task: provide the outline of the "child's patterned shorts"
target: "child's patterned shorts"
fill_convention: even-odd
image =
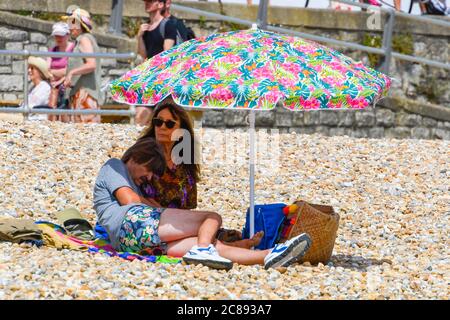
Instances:
[[[128,211],[123,221],[119,234],[119,251],[138,253],[142,255],[167,255],[167,243],[161,242],[158,233],[157,234],[161,215],[164,210],[163,208],[154,208],[143,204],[131,207]]]

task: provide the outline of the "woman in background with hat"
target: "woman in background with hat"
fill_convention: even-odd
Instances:
[[[47,62],[42,58],[30,56],[28,60],[28,73],[29,79],[33,85],[30,90],[28,94],[28,105],[30,108],[34,108],[38,106],[48,106],[49,99],[51,88],[49,82],[52,77],[49,71]],[[47,120],[47,115],[43,114],[32,114],[29,116],[29,120]],[[24,106],[22,102],[22,107]]]
[[[100,99],[100,64],[96,63],[96,58],[77,58],[71,57],[69,60],[64,85],[70,92],[65,95],[69,97],[69,105],[71,109],[98,109],[98,102]],[[91,19],[89,13],[83,9],[77,8],[67,18],[71,35],[76,40],[73,53],[96,53],[100,51],[96,40],[91,33],[92,27]],[[78,115],[73,117],[74,122],[100,122],[100,115]]]
[[[48,61],[50,72],[53,76],[53,79],[50,84],[52,88],[49,101],[49,106],[53,108],[57,108],[59,104],[64,98],[64,93],[65,89],[63,83],[65,79],[65,75],[67,70],[68,61],[68,57],[49,57]],[[53,25],[51,37],[54,36],[55,46],[48,51],[53,52],[72,52],[75,46],[75,43],[69,41],[70,34],[69,25],[63,22],[58,22]],[[64,122],[68,122],[70,120],[68,116],[64,115],[61,116],[49,115],[49,120],[54,121],[59,119]]]

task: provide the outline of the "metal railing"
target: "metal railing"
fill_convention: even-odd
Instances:
[[[78,53],[56,52],[19,50],[0,50],[0,55],[16,56],[20,56],[24,58],[24,84],[23,88],[24,96],[22,107],[15,108],[13,107],[0,107],[0,113],[20,113],[24,114],[24,119],[27,120],[30,113],[35,114],[64,115],[93,115],[116,116],[126,116],[130,117],[130,122],[133,123],[136,112],[134,107],[131,105],[129,110],[85,110],[63,109],[37,109],[29,107],[28,98],[28,62],[27,58],[30,56],[43,57],[63,57],[94,58],[96,59],[96,63],[101,64],[101,58],[112,59],[131,59],[130,65],[134,66],[135,53]]]
[[[393,52],[392,47],[392,39],[396,15],[402,16],[426,23],[430,23],[450,28],[450,22],[442,20],[412,15],[396,11],[391,8],[376,7],[357,2],[342,0],[333,0],[333,1],[368,9],[376,9],[389,16],[385,19],[382,46],[381,48],[371,47],[354,43],[306,33],[284,28],[272,26],[267,23],[268,0],[260,0],[257,23],[261,29],[292,35],[319,42],[343,47],[351,49],[376,54],[382,56],[381,63],[379,70],[389,75],[389,70],[391,57],[406,61],[424,64],[434,67],[450,70],[450,64],[434,60]],[[180,5],[172,4],[171,8],[179,11],[210,18],[242,25],[251,26],[255,23],[254,21],[246,20],[219,14]]]

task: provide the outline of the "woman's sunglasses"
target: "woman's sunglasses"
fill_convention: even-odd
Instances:
[[[164,121],[164,120],[158,118],[154,118],[152,121],[154,126],[159,127],[161,127],[164,123],[168,129],[173,129],[176,124],[177,123],[173,120],[168,120]]]

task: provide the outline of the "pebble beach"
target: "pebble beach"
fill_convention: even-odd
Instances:
[[[319,204],[332,205],[341,217],[332,258],[328,264],[313,266],[307,263],[267,271],[261,266],[242,266],[235,264],[231,271],[216,271],[203,266],[173,265],[125,260],[100,254],[0,242],[0,299],[280,299],[448,299],[450,285],[450,154],[449,141],[435,140],[358,139],[345,136],[329,136],[268,132],[266,146],[277,146],[279,152],[275,168],[273,158],[257,164],[256,187],[256,203],[292,202],[299,199]],[[133,125],[89,124],[66,124],[54,122],[34,122],[18,123],[0,119],[0,215],[57,222],[55,212],[74,206],[94,225],[95,215],[92,206],[92,191],[96,176],[102,164],[111,157],[119,157],[137,138],[142,128]],[[247,129],[227,130],[226,139],[217,138],[225,131],[203,128],[202,179],[198,186],[198,209],[218,211],[222,216],[224,227],[242,230],[249,201]],[[236,158],[222,159],[228,149]]]

